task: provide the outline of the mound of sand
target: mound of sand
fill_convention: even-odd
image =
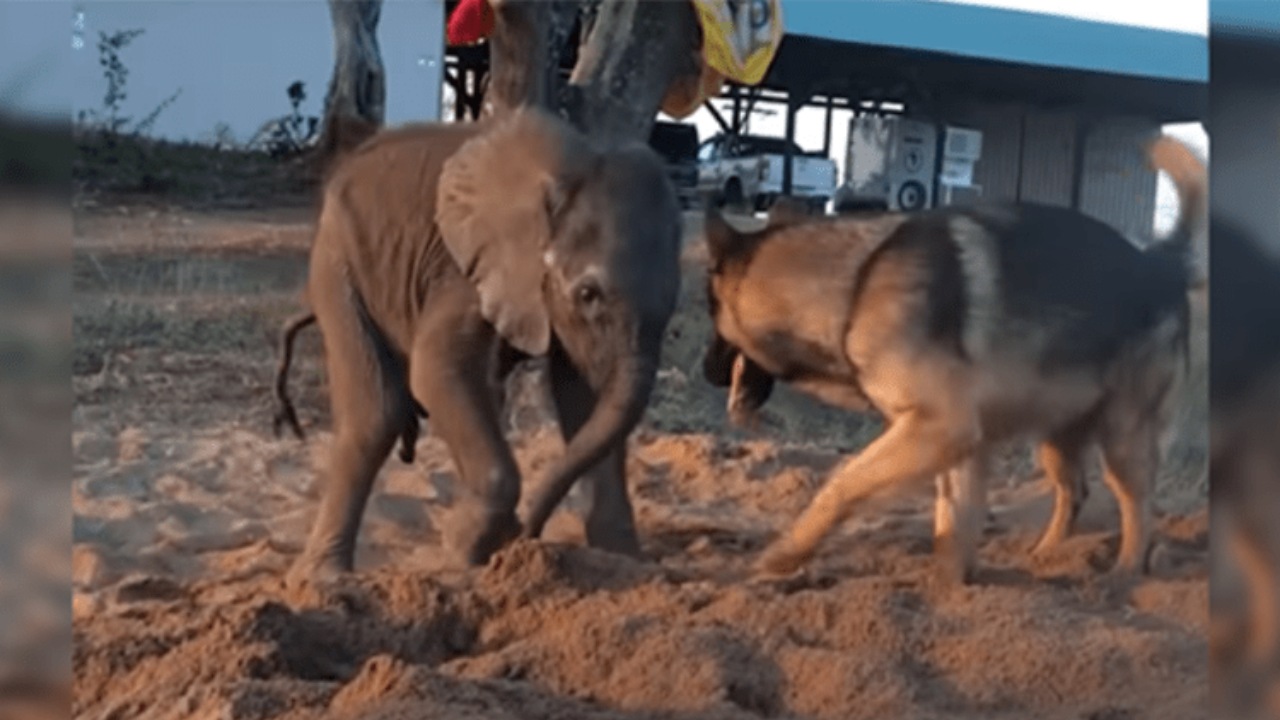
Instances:
[[[681,311],[672,326],[657,397],[633,442],[628,468],[645,558],[631,560],[583,548],[581,523],[568,509],[553,517],[546,542],[513,544],[480,570],[460,573],[441,567],[436,528],[455,497],[452,464],[428,425],[412,467],[389,458],[366,516],[354,577],[338,585],[290,595],[280,577],[305,537],[330,439],[318,338],[303,334],[291,386],[310,439],[272,438],[269,395],[275,329],[290,312],[305,268],[306,225],[239,216],[154,216],[83,220],[77,242],[74,576],[75,716],[109,718],[751,718],[1193,718],[1207,714],[1208,528],[1197,434],[1185,434],[1161,485],[1161,518],[1154,576],[1122,594],[1102,577],[1116,549],[1115,506],[1101,486],[1091,494],[1077,535],[1055,557],[1034,561],[1025,552],[1047,517],[1050,499],[1024,448],[1011,448],[999,470],[977,584],[957,589],[937,581],[930,556],[931,486],[912,488],[862,507],[801,577],[783,582],[752,582],[748,570],[758,551],[804,507],[833,465],[878,431],[875,421],[825,408],[782,389],[766,408],[766,428],[752,437],[724,428],[724,392],[707,386],[698,367],[708,332],[696,243],[690,246]],[[562,448],[534,367],[512,378],[511,436],[522,468],[535,477]]]

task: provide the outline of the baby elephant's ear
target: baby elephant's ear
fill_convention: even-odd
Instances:
[[[444,243],[456,263],[478,291],[482,314],[506,341],[518,349],[534,356],[548,351],[551,329],[542,291],[545,264],[542,257],[550,241],[549,199],[561,195],[561,188],[586,151],[586,139],[562,121],[542,111],[522,108],[499,120],[463,146],[443,164],[438,191],[436,221]]]

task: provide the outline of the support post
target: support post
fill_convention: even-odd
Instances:
[[[760,96],[760,88],[754,88],[749,95],[748,100],[742,114],[741,122],[734,125],[734,134],[741,134],[745,132],[751,114],[754,110],[756,102]]]
[[[795,136],[796,130],[796,116],[803,102],[789,91],[786,106],[786,116],[785,137],[787,141],[784,154],[783,178],[781,194],[785,196],[791,196],[793,188],[793,169]]]
[[[1073,153],[1073,172],[1071,194],[1071,209],[1080,210],[1084,178],[1084,168],[1087,143],[1091,128],[1092,122],[1087,116],[1078,116],[1076,122]]]
[[[731,133],[735,134],[739,132],[742,126],[742,109],[740,87],[736,84],[730,84],[729,88],[732,101],[732,128]],[[722,126],[724,121],[721,121]]]
[[[731,127],[725,120],[723,116],[714,106],[710,100],[705,100],[703,104],[713,118],[726,134],[731,135],[736,133],[736,125]]]
[[[827,95],[826,102],[824,128],[823,154],[829,156],[830,154],[830,149],[832,132],[834,101],[833,95]]]

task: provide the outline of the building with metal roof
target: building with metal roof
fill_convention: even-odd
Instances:
[[[1090,21],[1061,16],[928,0],[842,1],[780,0],[786,33],[764,82],[754,88],[727,86],[723,97],[731,102],[723,113],[706,103],[725,134],[741,133],[752,110],[762,102],[785,107],[787,139],[794,140],[799,109],[817,106],[826,110],[824,153],[845,153],[831,145],[833,114],[902,116],[937,126],[937,142],[944,142],[946,127],[980,131],[982,155],[973,162],[962,192],[942,192],[936,165],[897,176],[930,185],[929,204],[972,201],[977,197],[1043,202],[1080,208],[1112,224],[1140,242],[1152,236],[1157,180],[1142,154],[1145,141],[1168,123],[1203,122],[1207,119],[1208,44],[1205,36]],[[790,192],[792,157],[787,157],[782,192]],[[945,147],[935,154],[941,163]]]

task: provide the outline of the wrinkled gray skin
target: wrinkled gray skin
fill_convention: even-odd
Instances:
[[[653,388],[663,334],[676,305],[679,286],[680,213],[660,160],[646,147],[626,144],[601,152],[571,126],[540,111],[525,108],[479,124],[417,126],[383,133],[347,158],[328,182],[311,258],[307,295],[324,339],[335,435],[319,508],[306,548],[291,572],[291,581],[324,578],[352,569],[358,530],[373,479],[418,403],[432,419],[434,432],[449,446],[461,483],[460,497],[442,529],[446,546],[470,564],[480,564],[521,530],[516,514],[521,492],[520,475],[500,425],[501,380],[520,357],[548,355],[553,396],[568,446],[531,502],[533,536],[569,486],[585,473],[591,488],[585,533],[591,546],[636,554],[638,545],[624,474],[627,435],[640,419]]]

